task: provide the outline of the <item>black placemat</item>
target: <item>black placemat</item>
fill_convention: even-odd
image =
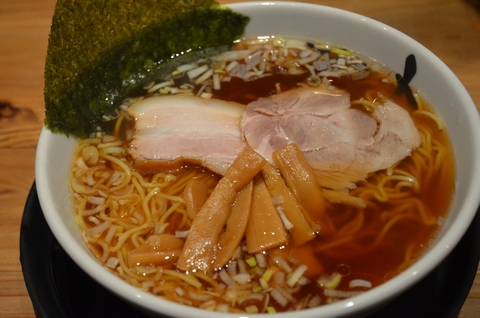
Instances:
[[[57,242],[44,218],[38,199],[36,188],[34,183],[27,198],[22,220],[20,236],[20,258],[25,282],[38,318],[67,317],[71,318],[80,317],[146,317],[146,316],[110,292],[87,275],[74,263]],[[457,317],[473,283],[479,263],[480,251],[480,213],[477,212],[475,219],[462,239],[449,256],[436,269],[417,284],[380,310],[369,317],[371,318],[439,317],[452,318]]]

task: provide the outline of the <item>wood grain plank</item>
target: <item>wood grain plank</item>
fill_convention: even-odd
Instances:
[[[47,0],[34,1],[24,0],[2,0],[0,4],[0,37],[2,45],[0,47],[0,148],[35,148],[39,133],[43,124],[44,113],[43,92],[43,73],[49,30],[55,1]]]
[[[23,213],[23,208],[28,194],[34,179],[34,171],[35,149],[0,149],[0,156],[1,160],[0,171],[0,233],[3,233],[0,237],[0,317],[35,317],[32,304],[25,285],[21,268],[20,261],[19,237],[21,220]]]

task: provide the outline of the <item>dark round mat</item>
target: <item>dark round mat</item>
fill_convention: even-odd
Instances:
[[[25,282],[38,318],[67,317],[71,318],[80,317],[147,317],[111,293],[88,276],[71,260],[56,240],[45,221],[38,199],[35,183],[31,189],[27,199],[22,220],[20,238],[20,258]],[[465,235],[454,250],[436,269],[417,284],[376,313],[372,314],[370,318],[440,317],[451,318],[457,317],[473,283],[479,263],[480,251],[480,213],[478,213]]]

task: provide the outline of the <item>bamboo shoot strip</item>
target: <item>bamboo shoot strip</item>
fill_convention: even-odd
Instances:
[[[263,167],[266,160],[249,147],[245,147],[229,168],[224,176],[217,185],[210,196],[193,221],[182,252],[177,262],[177,268],[187,271],[191,270],[210,271],[214,269],[214,261],[217,253],[219,237],[230,214],[231,207],[239,191],[243,189]]]
[[[215,261],[214,268],[217,269],[225,265],[232,257],[236,249],[239,245],[245,233],[250,214],[252,202],[253,182],[251,182],[240,191],[234,204],[231,209],[231,212],[226,224],[225,232],[221,233],[219,240],[219,250]]]
[[[208,187],[206,183],[202,181],[195,179],[191,179],[186,185],[183,192],[183,197],[185,201],[187,215],[190,219],[194,219],[208,198]]]
[[[305,217],[296,199],[290,190],[286,185],[279,171],[270,164],[266,163],[262,170],[262,173],[267,187],[272,197],[275,198],[281,199],[281,203],[275,205],[282,208],[288,220],[293,224],[293,228],[290,230],[293,243],[298,246],[314,238],[315,234]]]
[[[177,268],[187,271],[192,270],[209,271],[213,269],[213,262],[215,258],[217,250],[218,239],[223,228],[230,213],[231,207],[237,195],[237,191],[232,188],[228,180],[221,179],[206,202],[193,221],[182,252],[177,262]]]
[[[259,175],[254,178],[252,207],[246,231],[246,239],[248,252],[252,254],[257,253],[281,246],[287,243],[287,238],[283,224],[283,223],[273,203],[267,187],[261,175]]]
[[[157,235],[151,235],[144,244],[133,250],[128,253],[128,258],[129,266],[133,267],[137,265],[162,265],[173,264],[178,259],[183,247],[183,240],[170,234],[159,234]]]
[[[230,183],[235,190],[239,191],[245,187],[263,167],[267,161],[250,147],[245,147],[231,165],[225,174],[224,178],[230,181]]]
[[[309,221],[317,223],[321,226],[320,233],[321,236],[328,236],[335,232],[330,220],[326,214],[325,205],[325,201],[321,190],[314,173],[297,144],[292,143],[284,147],[273,152],[273,159],[285,179],[287,185],[297,199],[303,209],[307,212],[306,216]]]
[[[305,264],[308,268],[304,275],[306,277],[312,279],[318,278],[321,273],[326,272],[323,265],[316,256],[313,250],[312,244],[305,244],[297,249],[297,255],[300,259],[302,264]]]

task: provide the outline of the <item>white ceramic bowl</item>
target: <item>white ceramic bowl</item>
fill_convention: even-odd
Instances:
[[[435,241],[422,258],[400,275],[366,293],[343,301],[295,313],[296,318],[316,317],[359,316],[375,309],[389,301],[416,283],[436,267],[458,243],[474,217],[480,198],[480,122],[478,112],[465,88],[445,64],[423,46],[407,36],[388,26],[366,17],[340,10],[317,5],[283,2],[250,2],[230,5],[234,10],[252,17],[245,36],[274,35],[297,36],[303,38],[325,40],[360,52],[385,64],[402,75],[406,56],[413,53],[417,60],[418,71],[411,84],[423,93],[444,119],[454,147],[456,166],[456,189],[449,216]],[[136,289],[104,269],[90,253],[74,220],[67,191],[67,176],[75,141],[62,135],[56,135],[45,129],[41,132],[36,157],[36,185],[43,213],[54,235],[69,256],[90,276],[108,289],[146,312],[185,317],[239,317],[233,314],[213,313],[173,303]],[[279,314],[274,317],[288,317],[292,314]]]

